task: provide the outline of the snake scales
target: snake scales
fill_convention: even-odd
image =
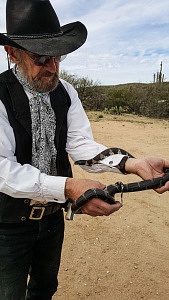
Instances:
[[[144,180],[142,181],[125,184],[121,182],[117,182],[116,184],[112,184],[105,187],[103,190],[95,188],[91,189],[88,190],[75,201],[74,200],[71,206],[71,209],[73,213],[81,213],[81,207],[93,198],[99,198],[106,202],[110,204],[114,204],[116,202],[113,196],[117,193],[121,193],[121,196],[123,193],[140,191],[152,189],[156,189],[162,186],[168,181],[169,181],[169,169],[165,169],[165,174],[164,176],[148,180]],[[122,154],[132,158],[135,157],[123,149],[117,148],[110,148],[103,151],[99,154],[93,158],[89,160],[81,160],[74,163],[77,165],[83,165],[90,166],[97,163],[104,158],[109,156],[113,154]]]
[[[109,156],[116,154],[120,154],[125,155],[129,157],[133,158],[135,157],[128,152],[123,149],[119,148],[109,148],[107,149],[106,149],[93,158],[89,160],[80,160],[75,162],[75,165],[83,165],[90,166],[94,164],[98,164],[99,161]]]

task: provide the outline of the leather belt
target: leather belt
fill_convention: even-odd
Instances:
[[[43,217],[54,213],[60,209],[61,209],[61,205],[58,203],[50,203],[52,204],[44,205],[34,205],[31,207],[31,211],[29,217],[30,220],[41,220],[42,218]]]

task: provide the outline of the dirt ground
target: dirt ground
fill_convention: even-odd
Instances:
[[[124,205],[122,209],[109,217],[98,217],[94,218],[84,215],[75,215],[74,221],[64,221],[66,226],[61,265],[59,275],[59,286],[58,291],[53,298],[55,300],[100,300],[104,299],[109,300],[135,300],[139,299],[150,300],[169,300],[169,195],[167,191],[163,196],[151,191],[124,194]],[[91,121],[94,136],[97,141],[104,144],[109,147],[120,147],[127,150],[136,157],[153,156],[157,156],[169,159],[169,122],[162,120],[155,120],[142,117],[130,116],[105,116],[100,119],[96,113],[90,113],[89,117]],[[141,179],[134,175],[119,175],[111,173],[98,174],[96,175],[87,173],[77,167],[73,167],[74,173],[74,177],[97,179],[108,185],[115,182],[120,181],[124,183],[137,181]],[[117,194],[116,200],[120,199]]]

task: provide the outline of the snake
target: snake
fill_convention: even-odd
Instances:
[[[75,165],[80,165],[91,166],[95,164],[98,164],[99,161],[105,158],[115,154],[121,154],[129,157],[130,158],[134,158],[134,156],[125,150],[121,148],[117,148],[116,147],[112,148],[108,148],[104,150],[97,155],[91,159],[87,160],[79,160],[75,162]]]
[[[167,169],[164,169],[164,174],[163,176],[147,180],[138,181],[138,182],[127,183],[125,184],[121,182],[116,182],[115,184],[111,184],[102,189],[95,188],[89,189],[82,194],[77,200],[73,201],[72,200],[71,208],[72,212],[76,214],[81,214],[82,212],[81,208],[84,205],[89,201],[94,198],[98,198],[110,204],[114,204],[116,203],[115,198],[115,194],[120,193],[121,195],[121,201],[123,193],[134,192],[152,189],[156,189],[162,187],[168,180],[169,182],[169,169],[165,168]],[[94,164],[97,164],[100,160],[113,154],[123,154],[133,158],[135,157],[128,152],[120,148],[110,148],[103,151],[99,154],[93,158],[89,160],[80,160],[75,162],[76,165],[83,165],[90,166]]]

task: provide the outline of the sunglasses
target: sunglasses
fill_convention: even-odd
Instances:
[[[53,58],[55,63],[59,63],[65,59],[66,57],[66,55],[60,56],[53,56],[39,55],[31,53],[31,54],[27,52],[27,54],[32,61],[33,61],[36,66],[44,66],[49,62],[51,58]]]

